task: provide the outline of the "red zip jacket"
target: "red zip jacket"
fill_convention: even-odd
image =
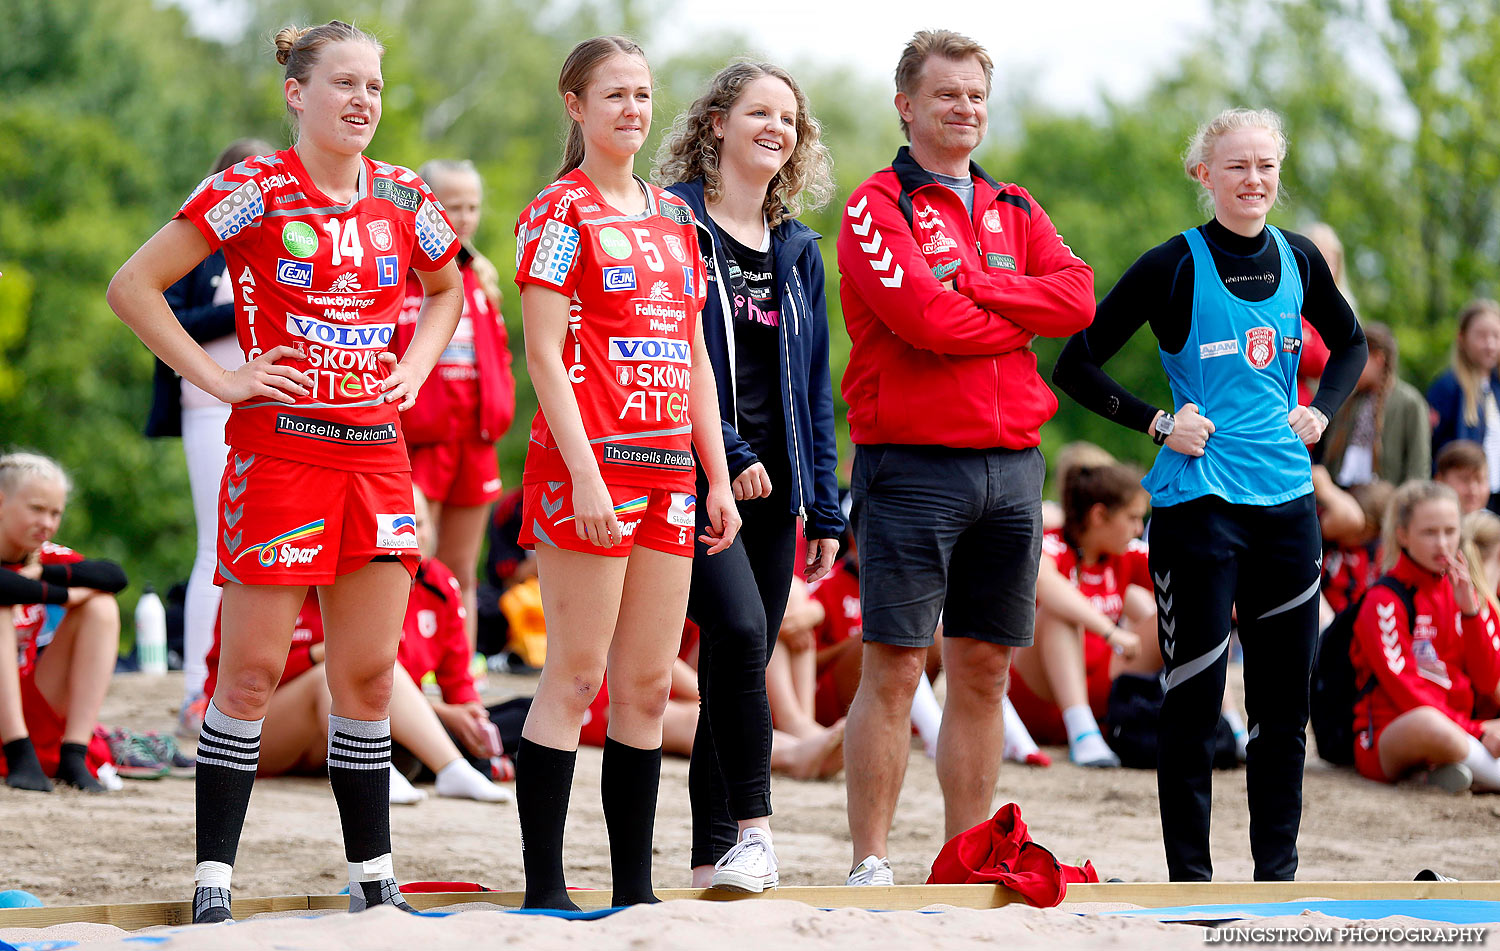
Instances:
[[[448,366],[441,357],[422,387],[415,405],[401,416],[402,431],[409,446],[459,441],[497,442],[509,428],[515,413],[514,381],[507,332],[500,314],[484,293],[467,254],[460,254],[464,296],[462,317],[470,320],[473,328],[473,367],[478,379],[457,379],[466,368]],[[407,275],[406,296],[397,322],[394,349],[398,357],[403,356],[415,333],[418,314],[424,299],[423,287],[414,274]],[[469,388],[477,389],[477,421],[473,409],[473,399],[463,400],[459,395]]]
[[[1493,613],[1486,606],[1473,618],[1462,617],[1449,579],[1419,567],[1403,553],[1390,574],[1414,589],[1415,624],[1409,623],[1399,597],[1383,585],[1370,588],[1356,619],[1350,653],[1357,684],[1364,684],[1372,672],[1379,685],[1355,709],[1355,729],[1377,732],[1401,714],[1422,706],[1433,706],[1476,738],[1480,735],[1482,722],[1473,718],[1475,695],[1491,695],[1500,679],[1500,639],[1496,638]]]
[[[970,216],[959,196],[922,169],[902,146],[891,166],[873,175],[851,194],[837,241],[842,310],[853,345],[843,384],[853,442],[941,445],[956,448],[1027,448],[1039,444],[1039,427],[1056,412],[1057,398],[1038,374],[1030,343],[1037,336],[1066,337],[1090,325],[1095,307],[1092,270],[1064,244],[1042,207],[1020,186],[1000,184],[971,162],[975,212]],[[901,206],[909,201],[910,223]]]
[[[424,559],[420,565],[412,587],[397,659],[418,685],[429,672],[434,674],[445,702],[456,705],[480,700],[470,669],[471,653],[465,627],[465,612],[458,583],[450,569],[437,559]]]

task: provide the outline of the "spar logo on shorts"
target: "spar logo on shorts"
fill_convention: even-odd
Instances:
[[[410,550],[418,547],[414,514],[376,514],[376,547],[385,548]]]
[[[1245,333],[1245,357],[1250,366],[1257,370],[1262,370],[1269,366],[1275,356],[1276,331],[1272,327],[1261,326],[1248,329]]]
[[[696,520],[696,497],[692,494],[677,492],[673,492],[667,516],[669,524],[676,526],[692,527]]]
[[[324,531],[325,523],[324,519],[317,519],[281,534],[267,541],[247,548],[234,558],[234,563],[238,563],[245,556],[254,553],[257,561],[262,567],[269,568],[279,563],[284,567],[291,567],[310,564],[316,555],[322,551],[324,546],[320,545],[303,547],[291,544],[317,535]]]

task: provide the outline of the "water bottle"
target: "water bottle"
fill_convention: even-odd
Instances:
[[[163,674],[167,672],[166,653],[166,619],[164,606],[152,587],[148,584],[138,601],[134,616],[136,653],[140,669],[144,674]]]

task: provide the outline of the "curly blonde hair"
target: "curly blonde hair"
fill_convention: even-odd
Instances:
[[[678,118],[660,146],[654,161],[653,178],[661,186],[703,178],[706,200],[717,203],[723,190],[713,118],[726,117],[751,83],[765,76],[783,81],[793,93],[797,108],[796,124],[797,142],[790,157],[769,183],[763,209],[771,228],[805,211],[824,206],[834,195],[831,153],[821,141],[821,126],[811,113],[803,91],[787,71],[771,64],[744,61],[729,64],[710,81],[709,89]]]

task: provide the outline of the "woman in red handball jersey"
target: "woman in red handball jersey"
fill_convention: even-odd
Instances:
[[[602,798],[611,846],[614,905],[652,902],[651,845],[661,757],[662,719],[690,585],[697,505],[707,506],[707,527],[700,536],[710,556],[731,546],[739,529],[717,409],[715,380],[699,324],[703,282],[693,216],[685,202],[633,176],[633,161],[650,128],[652,77],[640,47],[622,37],[598,37],[573,48],[558,81],[571,124],[562,169],[517,221],[517,282],[521,288],[528,366],[541,408],[532,425],[524,482],[522,543],[536,550],[548,635],[547,659],[517,754],[517,802],[523,837],[527,907],[574,909],[564,882],[561,845],[580,728],[607,666],[613,707],[603,757]],[[702,500],[694,495],[695,448],[706,473],[708,490]]]
[[[1456,494],[1444,484],[1413,480],[1396,491],[1386,522],[1385,553],[1395,563],[1387,577],[1408,588],[1415,616],[1410,616],[1401,596],[1384,584],[1371,587],[1357,615],[1350,650],[1356,686],[1365,695],[1354,704],[1355,764],[1362,776],[1391,783],[1413,770],[1427,769],[1430,783],[1455,792],[1470,788],[1500,792],[1500,720],[1474,719],[1475,698],[1492,696],[1500,676],[1492,611],[1472,581],[1466,559],[1459,553],[1460,515]]]
[[[703,310],[703,335],[713,366],[726,453],[745,523],[737,542],[719,557],[695,561],[689,613],[702,629],[700,675],[702,702],[689,785],[692,802],[694,884],[754,892],[778,885],[779,871],[769,832],[772,719],[766,689],[766,666],[785,613],[799,548],[796,536],[799,514],[807,537],[801,555],[811,582],[829,573],[845,523],[838,502],[837,457],[822,260],[814,232],[795,218],[804,205],[818,207],[832,195],[831,161],[805,97],[790,74],[774,65],[742,62],[723,68],[675,126],[659,151],[658,179],[693,209],[710,290]]]
[[[62,517],[71,484],[59,465],[45,456],[21,452],[0,456],[0,740],[3,744],[6,784],[12,788],[51,792],[50,774],[66,785],[97,793],[106,789],[96,777],[100,765],[109,759],[108,745],[94,739],[98,713],[113,673],[119,645],[119,608],[113,595],[127,585],[123,570],[112,562],[86,560],[73,550],[51,543]],[[45,653],[38,657],[37,639],[44,626],[47,604],[63,605],[65,613]]]
[[[1105,714],[1112,680],[1122,672],[1153,674],[1162,666],[1154,639],[1142,636],[1154,631],[1156,620],[1146,546],[1139,540],[1150,497],[1140,485],[1141,473],[1129,464],[1072,467],[1062,489],[1064,526],[1045,535],[1037,591],[1036,645],[1017,652],[1009,695],[1023,722],[1039,743],[1068,743],[1071,760],[1083,766],[1116,767],[1120,760],[1104,741],[1098,722]]]
[[[476,641],[475,587],[477,562],[491,504],[502,494],[495,444],[510,426],[514,413],[514,383],[506,329],[500,313],[498,274],[493,264],[472,247],[480,219],[481,180],[471,161],[432,160],[421,166],[420,173],[443,205],[461,245],[456,259],[463,279],[463,312],[456,330],[411,409],[402,414],[402,429],[411,454],[413,484],[427,496],[437,534],[436,557],[451,568],[461,585],[471,655]],[[396,352],[402,354],[416,329],[424,294],[420,282],[408,280],[406,303],[397,327]]]
[[[457,324],[462,288],[455,266],[458,240],[427,185],[413,172],[362,155],[381,118],[381,45],[349,24],[335,21],[309,30],[285,29],[276,36],[277,60],[285,66],[284,96],[298,129],[295,148],[248,160],[202,182],[178,214],[124,265],[108,289],[111,306],[151,349],[185,379],[233,406],[225,437],[230,450],[221,488],[217,582],[223,584],[223,646],[216,697],[207,709],[198,748],[195,922],[228,919],[230,875],[258,758],[262,718],[286,658],[293,625],[309,585],[317,586],[326,625],[330,713],[328,769],[343,826],[352,911],[383,902],[410,911],[396,886],[390,855],[388,796],[390,737],[387,710],[409,580],[418,563],[411,482],[397,411],[409,407]],[[238,339],[248,362],[232,372],[220,366],[181,329],[161,293],[211,251],[222,247],[234,282]],[[402,359],[390,352],[408,267],[417,268],[427,292],[427,311]]]

